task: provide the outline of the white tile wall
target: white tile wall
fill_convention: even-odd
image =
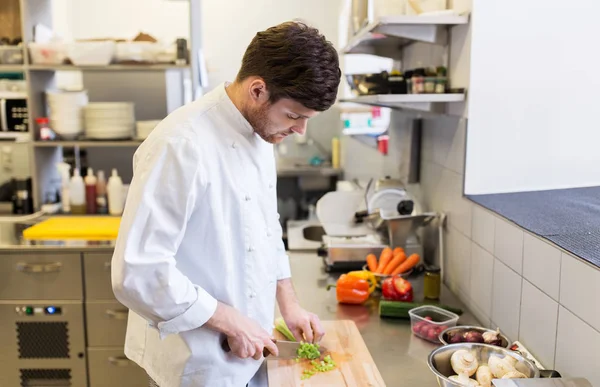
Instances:
[[[558,303],[529,282],[524,279],[523,286],[521,308],[519,339],[545,367],[550,368],[554,367],[554,363],[558,315]]]
[[[495,227],[495,216],[488,211],[477,205],[474,205],[472,209],[472,233],[471,233],[473,241],[478,244],[490,253],[494,253]]]
[[[463,197],[463,176],[455,172],[448,169],[443,169],[441,180],[441,188],[444,195],[442,205],[442,209],[448,216],[448,222],[456,228],[467,237],[471,237],[471,214],[472,202]]]
[[[446,234],[447,250],[446,248],[445,275],[445,280],[447,284],[454,293],[461,291],[467,295],[471,294],[470,282],[471,278],[471,240],[465,236],[452,226],[448,226]]]
[[[561,306],[559,313],[555,368],[565,377],[584,377],[594,386],[600,386],[600,366],[599,368],[600,356],[597,351],[600,347],[600,332],[594,329],[565,308]]]
[[[520,315],[522,291],[522,277],[495,257],[493,281],[492,320],[497,323],[503,333],[512,340],[516,340],[519,336]]]
[[[466,305],[470,308],[471,313],[473,314],[483,327],[490,326],[491,324],[491,320],[489,316],[489,315],[479,308],[475,302],[471,301],[471,303]]]
[[[600,332],[600,304],[597,299],[600,295],[600,270],[591,267],[591,266],[568,254],[563,254],[561,281],[560,303]],[[598,355],[598,361],[600,364],[600,355]]]
[[[521,275],[522,273],[523,247],[523,240],[524,232],[519,227],[496,216],[495,227],[495,245],[494,252],[496,256],[511,268]]]
[[[524,237],[523,264],[523,276],[529,281],[558,302],[559,297],[560,274],[561,258],[561,251],[557,248],[535,236],[525,232]]]
[[[488,319],[491,315],[492,303],[492,286],[494,259],[492,255],[475,243],[472,243],[471,252],[471,298],[479,309],[483,312]]]

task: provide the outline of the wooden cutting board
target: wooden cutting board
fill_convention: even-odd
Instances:
[[[312,368],[309,361],[303,361],[298,363],[294,360],[267,360],[269,387],[307,387],[326,386],[330,387],[339,386],[365,387],[370,386],[381,387],[385,385],[380,373],[375,364],[355,323],[349,320],[340,320],[338,321],[321,321],[326,333],[321,343],[328,351],[323,353],[323,357],[329,353],[337,365],[336,369],[323,373],[318,373],[306,380],[301,380],[302,373],[306,369]],[[282,335],[276,338],[283,339]]]

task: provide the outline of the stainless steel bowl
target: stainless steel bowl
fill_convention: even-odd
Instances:
[[[440,333],[439,338],[440,342],[444,345],[449,345],[449,335],[454,333],[458,333],[468,331],[477,331],[481,333],[490,332],[495,333],[496,331],[494,330],[476,326],[454,326],[456,327],[451,327],[445,330]],[[501,347],[505,348],[509,348],[511,345],[511,343],[507,337],[500,332],[499,336],[502,342]]]
[[[530,378],[539,378],[540,374],[539,370],[533,363],[516,353],[507,349],[491,345],[475,343],[460,343],[458,344],[451,344],[439,347],[431,352],[428,358],[428,365],[430,369],[436,377],[440,387],[461,387],[462,385],[449,380],[448,377],[456,374],[452,369],[450,360],[453,353],[462,349],[471,350],[480,363],[487,363],[491,355],[495,355],[503,358],[507,356],[511,356],[517,360],[515,368]]]

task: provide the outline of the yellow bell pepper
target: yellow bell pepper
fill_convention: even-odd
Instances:
[[[354,271],[347,273],[349,276],[358,278],[363,279],[369,282],[369,294],[374,293],[372,292],[376,289],[377,281],[377,280],[373,273],[369,271],[363,270],[359,271]]]

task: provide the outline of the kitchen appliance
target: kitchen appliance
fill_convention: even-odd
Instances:
[[[9,301],[1,300],[0,305],[0,362],[3,366],[3,371],[0,375],[0,386],[87,386],[85,350],[83,309],[81,301],[37,301],[19,300]],[[30,276],[47,276],[53,274],[43,274],[29,273]]]
[[[11,181],[13,189],[13,195],[12,199],[13,209],[13,214],[19,215],[32,214],[34,211],[33,207],[32,188],[32,178],[27,178],[25,179],[12,179]]]
[[[318,255],[322,257],[326,271],[360,270],[365,263],[367,254],[379,256],[386,246],[402,247],[408,255],[415,253],[423,257],[423,247],[418,234],[418,229],[425,226],[438,217],[438,213],[421,213],[421,204],[403,186],[402,182],[388,177],[368,184],[364,193],[359,191],[336,191],[324,195],[317,204],[317,216],[323,227],[325,235],[322,236],[322,245],[318,250]]]
[[[4,132],[27,132],[28,130],[29,117],[28,112],[27,102],[26,98],[15,98],[3,97],[0,93],[0,129]]]

